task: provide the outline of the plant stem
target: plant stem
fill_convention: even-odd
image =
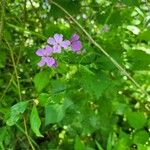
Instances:
[[[28,130],[27,129],[25,117],[23,118],[24,120],[24,124],[25,130],[25,134],[32,149],[32,150],[36,150],[35,149],[32,143],[28,134]]]
[[[19,98],[20,102],[22,99],[21,92],[20,83],[18,78],[18,74],[16,65],[14,57],[13,51],[8,41],[6,39],[5,41],[10,51],[10,53],[13,65],[14,69],[14,72],[16,76],[18,90]],[[32,149],[32,150],[36,150],[35,149],[29,137],[30,137],[28,134],[26,123],[25,117],[23,117],[24,120],[25,134],[30,145]]]
[[[125,69],[112,57],[95,41],[90,35],[82,26],[77,20],[73,18],[73,17],[70,13],[57,3],[51,0],[50,1],[51,3],[55,5],[62,10],[65,14],[69,16],[74,23],[81,29],[88,38],[101,52],[120,70],[120,72],[123,72],[121,73],[129,78],[127,79],[130,79],[139,90],[140,88],[140,93],[141,93],[149,97],[149,94],[139,85],[140,84],[136,82],[138,81],[135,81]]]
[[[21,93],[20,82],[19,82],[17,69],[14,57],[13,51],[8,41],[5,40],[8,47],[9,48],[12,61],[14,69],[14,70],[16,77],[18,89],[19,99],[21,102],[22,96],[21,98]]]
[[[27,136],[26,133],[22,127],[17,124],[16,125],[16,126],[21,132]],[[31,142],[32,140],[32,142],[39,150],[39,147],[33,139],[29,136],[28,137]]]

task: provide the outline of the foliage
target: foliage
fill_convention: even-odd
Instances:
[[[44,0],[1,0],[0,5],[0,105],[0,149],[5,150],[21,149],[62,150],[110,150],[150,150],[150,143],[149,139],[150,135],[150,79],[150,15],[150,2],[143,0],[58,0],[52,1]],[[80,37],[83,47],[80,53],[76,53],[69,51],[63,52],[56,56],[58,63],[58,67],[38,67],[39,57],[35,55],[36,50],[44,46],[48,38],[53,36],[56,33],[63,34],[66,39],[70,38],[72,34],[77,33]],[[96,42],[111,56],[106,57],[102,51],[93,43]],[[115,63],[111,61],[112,58],[122,66],[124,70],[117,68]],[[83,31],[83,27],[93,38],[94,42]],[[128,79],[124,71],[125,69],[132,78]],[[71,20],[73,16],[78,22]],[[66,13],[61,9],[66,9]]]

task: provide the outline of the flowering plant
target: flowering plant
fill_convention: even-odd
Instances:
[[[81,50],[82,46],[81,41],[79,39],[79,35],[75,34],[73,34],[70,40],[63,40],[63,35],[61,34],[57,34],[57,33],[53,36],[55,37],[49,37],[47,41],[47,45],[43,48],[36,51],[36,55],[40,56],[41,58],[40,62],[38,62],[38,66],[41,67],[45,65],[47,65],[49,67],[57,67],[57,63],[58,64],[56,60],[52,57],[53,53],[61,53],[63,47],[65,50],[68,49],[70,47],[73,52],[79,52]]]

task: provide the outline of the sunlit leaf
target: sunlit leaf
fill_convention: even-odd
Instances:
[[[133,33],[133,34],[138,35],[140,32],[140,30],[137,26],[129,25],[128,24],[127,29]]]
[[[40,137],[44,137],[43,136],[40,132],[39,130],[41,125],[41,120],[40,120],[38,112],[36,106],[34,105],[31,112],[30,117],[30,122],[31,128],[36,135],[36,136]]]
[[[74,149],[75,150],[85,150],[85,146],[83,142],[81,142],[80,138],[77,136],[75,140]]]
[[[139,0],[122,0],[120,1],[127,5],[132,6],[137,6],[141,3],[140,2]]]
[[[143,112],[130,112],[130,110],[127,114],[127,120],[130,126],[137,129],[140,129],[144,127],[146,123],[146,118]]]
[[[144,143],[148,142],[149,137],[149,133],[144,130],[142,130],[137,132],[136,132],[134,136],[134,142],[138,144],[146,144]]]
[[[16,104],[11,107],[9,112],[6,117],[7,119],[6,120],[6,124],[10,126],[14,125],[20,118],[22,114],[23,114],[27,107],[28,103],[28,101],[24,101],[26,102],[20,102]]]
[[[46,126],[47,125],[51,123],[56,123],[62,120],[64,116],[64,112],[65,114],[63,107],[63,105],[55,104],[53,105],[49,105],[45,107],[45,116],[46,114],[45,122]]]
[[[50,71],[43,71],[35,75],[34,80],[35,87],[38,92],[41,92],[48,84],[49,83]]]
[[[82,66],[80,66],[79,75],[79,80],[81,83],[81,85],[85,91],[91,95],[96,96],[97,99],[102,95],[104,90],[106,89],[109,84],[109,82],[106,77],[105,77],[103,73],[101,73],[97,74],[97,75],[86,67]]]

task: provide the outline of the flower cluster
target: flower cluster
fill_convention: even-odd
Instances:
[[[73,34],[70,40],[63,40],[63,35],[61,34],[55,34],[54,37],[49,37],[47,41],[47,45],[43,48],[36,51],[36,55],[40,56],[41,58],[40,62],[38,64],[39,67],[41,67],[45,65],[47,65],[49,67],[56,67],[57,65],[57,61],[52,57],[53,53],[61,53],[63,47],[63,49],[68,49],[69,47],[75,52],[79,52],[81,50],[82,46],[80,39],[79,41],[79,36],[77,34]]]

